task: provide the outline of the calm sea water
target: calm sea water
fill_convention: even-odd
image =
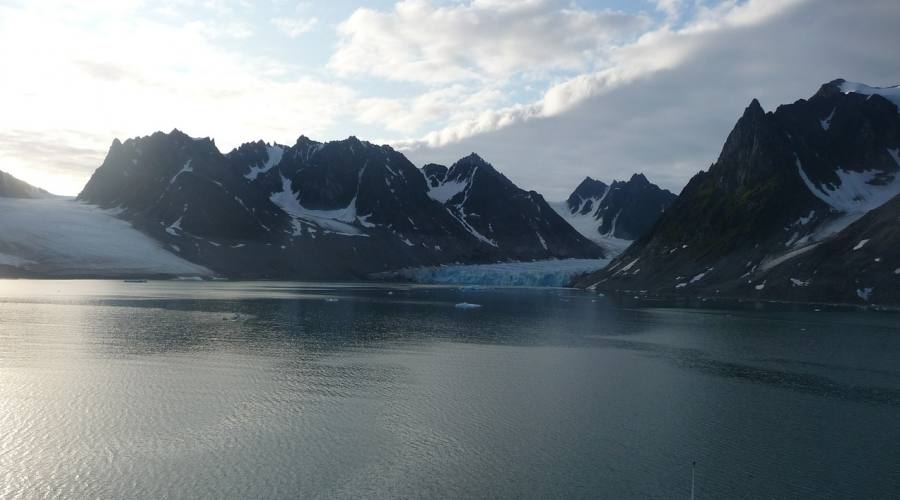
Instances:
[[[590,294],[568,290],[501,290],[254,283],[0,281],[0,498],[28,498],[690,498],[691,461],[696,461],[696,498],[900,498],[900,322],[896,315],[852,313],[782,313],[620,308]],[[460,301],[483,305],[477,309],[454,308]]]

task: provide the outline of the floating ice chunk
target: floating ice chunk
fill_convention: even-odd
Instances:
[[[483,307],[479,304],[477,304],[471,303],[464,302],[460,303],[456,303],[454,307],[458,309],[474,309]]]

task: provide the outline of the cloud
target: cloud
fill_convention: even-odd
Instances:
[[[112,139],[146,135],[154,131],[178,128],[197,135],[214,137],[224,151],[247,140],[263,139],[293,142],[301,133],[329,138],[336,123],[348,123],[356,93],[350,88],[304,75],[292,66],[259,54],[251,56],[221,46],[213,34],[186,26],[180,19],[167,23],[153,21],[135,11],[118,11],[110,17],[99,10],[86,22],[80,10],[49,9],[42,3],[15,8],[0,8],[0,46],[24,49],[0,51],[0,64],[6,69],[0,83],[0,130],[16,130],[19,137],[27,135],[59,145],[61,140],[53,131],[79,130],[103,140],[71,138],[71,143],[94,154],[60,155],[36,155],[33,143],[19,141],[15,146],[8,136],[4,164],[24,179],[34,179],[40,173],[68,171],[69,187],[64,189],[45,183],[41,186],[69,194],[77,191],[101,159]]]
[[[538,189],[552,199],[563,199],[585,175],[604,179],[625,178],[638,171],[678,192],[690,176],[712,163],[732,126],[752,97],[758,97],[768,109],[813,94],[820,84],[839,77],[881,85],[900,84],[900,54],[893,48],[900,44],[900,11],[893,0],[868,0],[852,3],[830,0],[781,2],[753,0],[742,3],[729,3],[699,10],[694,19],[678,31],[663,27],[615,50],[609,67],[573,78],[548,90],[539,102],[484,112],[482,116],[426,135],[423,139],[397,142],[415,162],[449,162],[476,150],[523,186]]]
[[[253,36],[254,32],[252,28],[247,24],[242,22],[228,21],[219,21],[205,20],[203,21],[191,21],[184,26],[189,30],[194,31],[209,39],[222,38],[245,39]]]
[[[505,96],[502,90],[491,86],[475,89],[459,84],[455,84],[430,91],[411,98],[363,98],[357,104],[357,121],[366,124],[380,124],[391,130],[406,133],[412,133],[434,123],[443,123],[447,120],[465,122],[474,118],[482,109],[488,109],[503,100]]]
[[[293,18],[282,17],[269,20],[273,25],[290,38],[295,38],[312,30],[318,22],[317,17],[302,18]]]
[[[24,130],[4,130],[0,135],[0,169],[34,185],[38,185],[56,194],[74,194],[71,187],[90,174],[102,161],[104,152],[100,146],[105,139],[74,131],[56,130],[39,132]],[[34,163],[41,163],[42,169],[31,168]]]
[[[601,59],[610,46],[638,35],[650,25],[650,19],[642,14],[631,14],[608,10],[586,10],[564,2],[549,0],[506,1],[479,0],[442,6],[428,0],[405,0],[396,3],[392,11],[380,11],[367,8],[359,8],[337,28],[342,38],[328,64],[329,68],[343,75],[372,75],[391,80],[438,84],[471,80],[497,80],[522,72],[539,74],[558,70],[583,71]]]

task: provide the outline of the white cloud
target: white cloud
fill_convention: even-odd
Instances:
[[[214,137],[224,151],[246,140],[265,139],[292,143],[300,133],[329,137],[331,128],[352,108],[356,93],[349,88],[301,76],[291,66],[262,57],[249,57],[220,47],[210,35],[183,25],[156,23],[126,10],[111,16],[96,11],[88,23],[80,20],[84,12],[47,9],[40,4],[21,8],[0,8],[0,46],[27,48],[27,50],[0,50],[0,66],[5,68],[0,84],[0,130],[16,131],[16,138],[5,137],[3,169],[26,180],[46,179],[46,173],[55,170],[50,160],[70,170],[68,189],[52,188],[70,194],[77,192],[99,162],[114,137],[125,138],[178,128],[197,135]],[[80,149],[93,149],[97,155],[79,154],[76,161],[34,154],[34,139],[22,139],[40,137],[49,143],[77,145]],[[61,130],[84,132],[85,138],[63,138]],[[70,182],[77,177],[82,183]]]
[[[393,98],[367,98],[359,100],[357,107],[358,113],[357,120],[365,124],[381,124],[392,130],[409,134],[435,123],[443,123],[447,120],[462,122],[475,118],[484,109],[489,109],[505,98],[504,94],[499,88],[487,87],[475,90],[460,84],[456,84],[430,91],[414,97],[405,99]]]
[[[196,32],[208,39],[223,38],[245,39],[251,37],[254,33],[251,27],[245,23],[232,21],[220,22],[207,20],[205,21],[191,21],[185,25],[186,29]]]
[[[683,0],[656,0],[656,10],[664,13],[668,21],[674,21],[680,16],[683,5]]]
[[[341,38],[338,48],[329,61],[329,68],[345,75],[373,75],[392,80],[433,83],[444,83],[468,80],[497,80],[521,72],[539,73],[556,70],[583,71],[592,67],[612,46],[638,34],[649,26],[650,20],[645,15],[608,11],[586,10],[561,1],[545,0],[514,1],[479,0],[441,6],[429,0],[402,0],[387,12],[364,8],[358,9],[338,27]]]
[[[566,112],[585,100],[612,90],[641,78],[647,78],[661,71],[675,68],[704,46],[707,34],[762,22],[771,17],[800,3],[804,0],[785,0],[776,2],[767,0],[752,0],[742,4],[731,3],[723,4],[714,9],[702,8],[697,19],[682,29],[673,31],[667,26],[645,33],[637,41],[609,49],[608,66],[595,72],[581,74],[549,88],[539,101],[526,105],[518,105],[502,109],[484,111],[478,116],[465,121],[453,123],[443,129],[431,132],[419,140],[397,142],[398,146],[407,150],[421,146],[438,147],[477,134],[494,130],[530,119],[553,116]]]
[[[756,96],[769,109],[813,94],[821,84],[839,77],[881,85],[900,84],[900,55],[892,48],[900,44],[900,13],[894,0],[865,0],[851,4],[840,0],[778,1],[752,0],[740,3],[733,2],[698,10],[697,17],[678,30],[663,27],[615,50],[607,68],[573,78],[548,90],[539,102],[487,112],[482,116],[431,133],[416,141],[397,141],[414,162],[450,162],[474,150],[481,154],[523,187],[537,189],[551,199],[563,199],[585,175],[603,179],[624,178],[642,170],[650,178],[678,192],[691,175],[709,166],[744,107]]]
[[[301,18],[292,18],[282,17],[280,18],[274,18],[270,20],[273,25],[290,38],[295,38],[312,30],[318,22],[317,17]]]

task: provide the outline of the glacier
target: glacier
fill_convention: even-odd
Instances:
[[[609,263],[611,258],[603,259],[575,259],[547,260],[528,262],[508,262],[489,264],[459,265],[450,265],[410,268],[380,273],[370,276],[374,279],[391,280],[401,279],[426,284],[480,285],[487,286],[565,287],[577,276],[602,269]]]
[[[97,277],[115,277],[141,275],[212,276],[212,272],[206,268],[192,263],[167,250],[158,242],[135,229],[127,222],[117,218],[115,210],[103,210],[95,206],[63,198],[41,199],[22,199],[0,198],[0,263],[0,267],[12,268],[20,273],[50,277],[90,276]]]

